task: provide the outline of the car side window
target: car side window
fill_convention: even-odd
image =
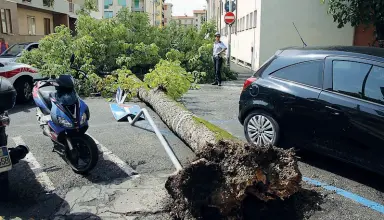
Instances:
[[[0,67],[4,67],[4,64],[0,63]]]
[[[34,49],[37,49],[38,48],[38,44],[33,44],[35,45],[31,45],[28,49],[28,51],[30,51]]]
[[[375,102],[380,104],[384,104],[384,68],[373,66],[373,67],[367,78],[364,88],[364,98],[370,101]]]
[[[333,91],[351,96],[359,98],[363,98],[363,86],[364,80],[370,70],[372,65],[363,63],[347,61],[342,61],[335,60],[333,63]]]
[[[281,69],[273,73],[272,72],[272,76],[283,79],[316,87],[320,88],[322,87],[323,71],[323,65],[324,61],[322,60],[314,60],[316,61],[312,61],[304,62],[292,65]]]

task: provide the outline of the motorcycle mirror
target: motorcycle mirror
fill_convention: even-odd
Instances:
[[[73,54],[72,53],[70,60],[70,64],[73,65],[75,59],[75,55]]]

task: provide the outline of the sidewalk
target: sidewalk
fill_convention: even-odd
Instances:
[[[244,81],[250,77],[251,77],[254,72],[254,71],[250,69],[237,64],[233,62],[231,62],[231,70],[234,72],[238,73],[238,75],[237,80],[223,82],[224,87],[225,86],[229,86],[242,87],[244,83]]]

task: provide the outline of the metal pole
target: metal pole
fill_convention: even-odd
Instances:
[[[229,28],[228,35],[228,66],[230,69],[231,64],[230,66],[231,60],[231,30],[232,24],[228,25],[228,30]],[[232,0],[229,0],[229,11],[232,12]]]
[[[164,138],[146,109],[144,107],[135,117],[132,121],[131,117],[128,117],[128,120],[131,125],[134,125],[138,120],[142,114],[144,114],[146,119],[152,127],[154,131],[159,139],[165,150],[177,170],[178,171],[182,170],[182,166],[178,159],[171,148],[169,146],[167,142]]]

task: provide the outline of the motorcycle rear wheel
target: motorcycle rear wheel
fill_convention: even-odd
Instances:
[[[99,151],[97,145],[93,139],[89,135],[83,134],[85,135],[79,136],[71,137],[72,147],[73,145],[73,151],[67,150],[66,155],[66,160],[67,162],[75,173],[84,175],[90,172],[97,164],[99,155]],[[80,167],[79,162],[83,162],[86,164]]]

